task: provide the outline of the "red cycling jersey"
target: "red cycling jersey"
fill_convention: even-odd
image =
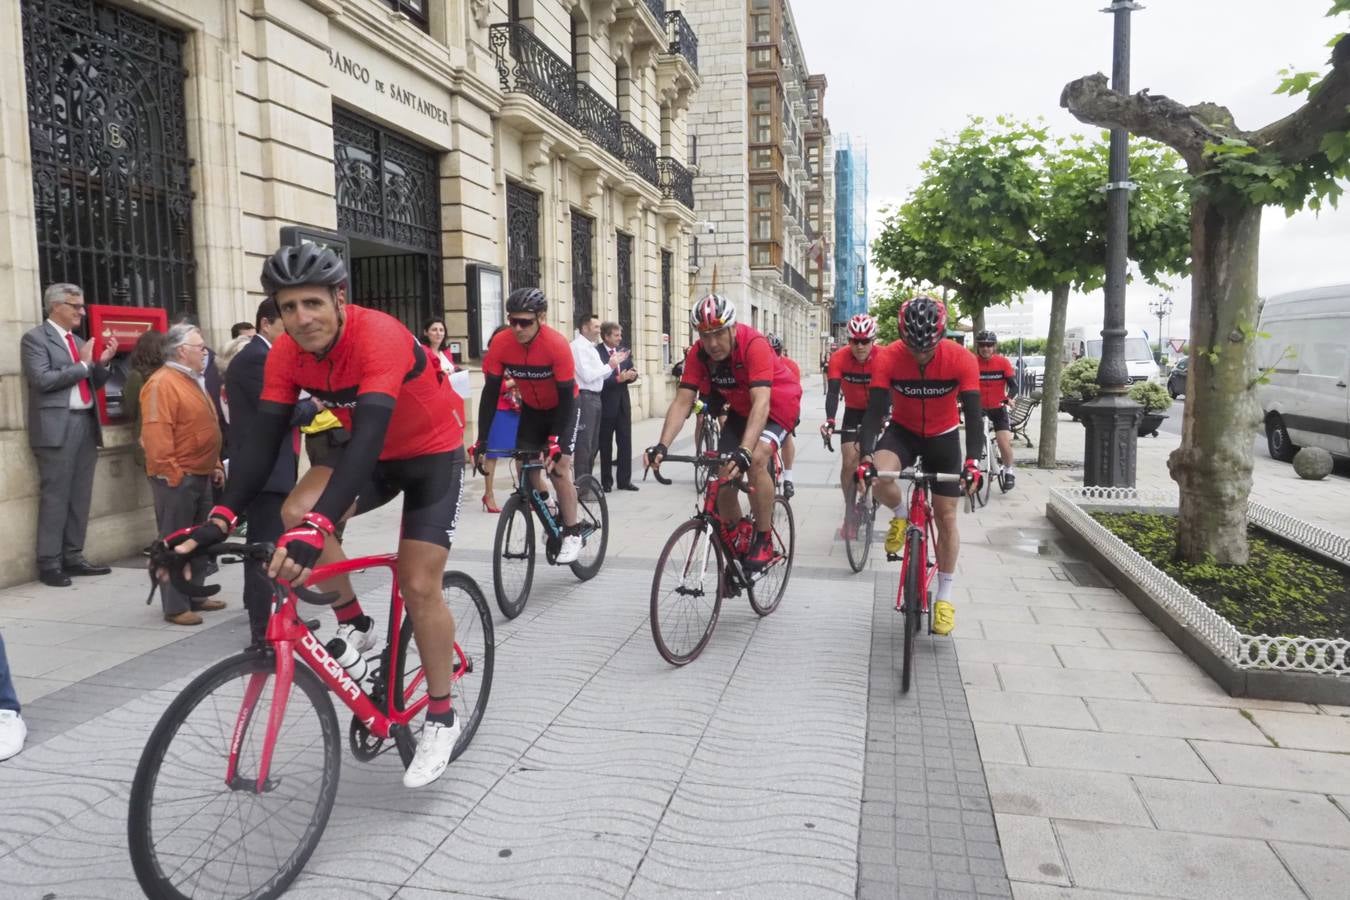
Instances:
[[[395,400],[379,460],[397,460],[452,451],[463,445],[464,420],[463,402],[445,382],[443,371],[403,324],[383,312],[348,304],[343,306],[345,321],[337,342],[322,359],[302,350],[287,333],[278,338],[267,357],[261,401],[294,405],[302,389],[325,403],[348,431],[352,429],[352,412],[361,396],[380,393]]]
[[[799,376],[794,376],[782,357],[776,355],[763,335],[748,325],[737,323],[731,356],[720,364],[710,359],[698,344],[691,348],[686,358],[680,386],[704,395],[715,391],[724,397],[731,410],[741,417],[748,417],[752,405],[750,391],[752,387],[771,387],[770,420],[790,430],[799,419],[800,401],[802,391]]]
[[[1007,358],[996,353],[987,360],[976,355],[979,372],[982,408],[988,410],[1000,407],[1008,396],[1008,386],[1014,382],[1015,378],[1013,366]]]
[[[483,359],[483,371],[486,376],[514,377],[523,405],[536,410],[551,410],[558,406],[557,383],[575,380],[575,362],[569,342],[560,333],[546,325],[540,324],[538,333],[527,344],[521,344],[511,330],[504,330],[492,340]]]
[[[933,357],[921,370],[908,348],[901,341],[886,347],[872,375],[871,388],[882,388],[891,390],[892,423],[923,437],[937,436],[957,428],[960,422],[960,394],[979,391],[979,370],[970,352],[951,341],[943,339],[938,345]]]
[[[841,383],[841,391],[846,409],[865,410],[868,404],[868,391],[872,381],[872,374],[882,354],[881,348],[872,347],[866,361],[859,363],[854,356],[851,347],[843,346],[830,355],[827,373],[827,381],[838,379]]]
[[[800,368],[795,361],[785,356],[779,357],[788,368],[795,380],[800,384],[801,378],[801,373]]]

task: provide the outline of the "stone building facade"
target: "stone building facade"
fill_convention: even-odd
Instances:
[[[696,294],[711,290],[715,269],[717,291],[735,301],[740,317],[761,330],[781,335],[789,355],[814,364],[820,352],[832,301],[830,251],[833,216],[833,181],[829,123],[824,114],[825,75],[810,73],[788,0],[686,0],[686,10],[700,28],[703,87],[696,98],[690,115],[691,151],[700,175],[695,207],[700,221],[691,267]]]
[[[14,527],[0,555],[0,584],[32,578],[37,479],[24,428],[24,386],[18,360],[19,336],[40,321],[43,284],[68,280],[83,284],[90,304],[163,307],[171,319],[193,315],[213,345],[224,345],[232,322],[250,320],[260,298],[259,263],[284,239],[330,242],[349,259],[352,300],[390,312],[415,329],[429,316],[444,316],[461,360],[473,368],[485,337],[503,318],[502,299],[513,286],[540,285],[550,297],[550,320],[568,335],[579,309],[622,321],[643,377],[635,393],[635,417],[665,403],[671,388],[666,361],[674,327],[689,309],[687,257],[694,223],[693,174],[686,164],[687,109],[699,90],[697,34],[674,1],[642,0],[18,0],[0,5],[0,448],[0,512]],[[132,460],[130,426],[104,429],[88,543],[90,555],[103,560],[133,553],[152,533],[148,486]]]

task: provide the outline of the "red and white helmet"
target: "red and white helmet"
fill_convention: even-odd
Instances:
[[[708,294],[696,303],[690,313],[690,325],[699,333],[715,331],[736,325],[735,307],[728,299],[716,294]]]
[[[875,338],[877,327],[876,319],[867,314],[857,314],[850,319],[847,326],[848,339],[853,340],[871,340]]]

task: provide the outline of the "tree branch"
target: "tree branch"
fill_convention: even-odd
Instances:
[[[1260,129],[1252,138],[1257,147],[1273,152],[1286,164],[1299,163],[1320,152],[1322,138],[1329,131],[1350,130],[1350,50],[1350,36],[1343,36],[1334,47],[1331,58],[1331,70],[1313,92],[1307,102],[1293,113]]]
[[[1081,78],[1065,85],[1059,104],[1082,122],[1110,129],[1120,128],[1141,136],[1157,140],[1173,148],[1185,159],[1191,172],[1196,173],[1205,169],[1204,149],[1207,144],[1216,143],[1227,137],[1243,137],[1227,108],[1208,102],[1189,107],[1162,95],[1152,96],[1146,90],[1129,96],[1109,89],[1106,77],[1100,73]]]

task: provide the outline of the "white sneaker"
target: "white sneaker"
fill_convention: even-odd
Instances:
[[[578,535],[569,535],[562,537],[561,545],[556,560],[558,564],[570,564],[578,559],[582,545],[582,538]]]
[[[8,759],[18,754],[23,748],[26,739],[27,731],[26,725],[19,713],[11,710],[0,710],[0,761]]]
[[[339,624],[336,631],[336,636],[341,639],[349,646],[354,646],[358,653],[364,653],[374,647],[377,641],[373,619],[367,631],[360,630],[354,625],[350,623]]]
[[[439,778],[448,765],[451,755],[461,733],[460,719],[457,714],[453,725],[448,726],[435,722],[427,722],[422,732],[413,761],[404,773],[403,781],[404,787],[415,788],[424,786]]]

